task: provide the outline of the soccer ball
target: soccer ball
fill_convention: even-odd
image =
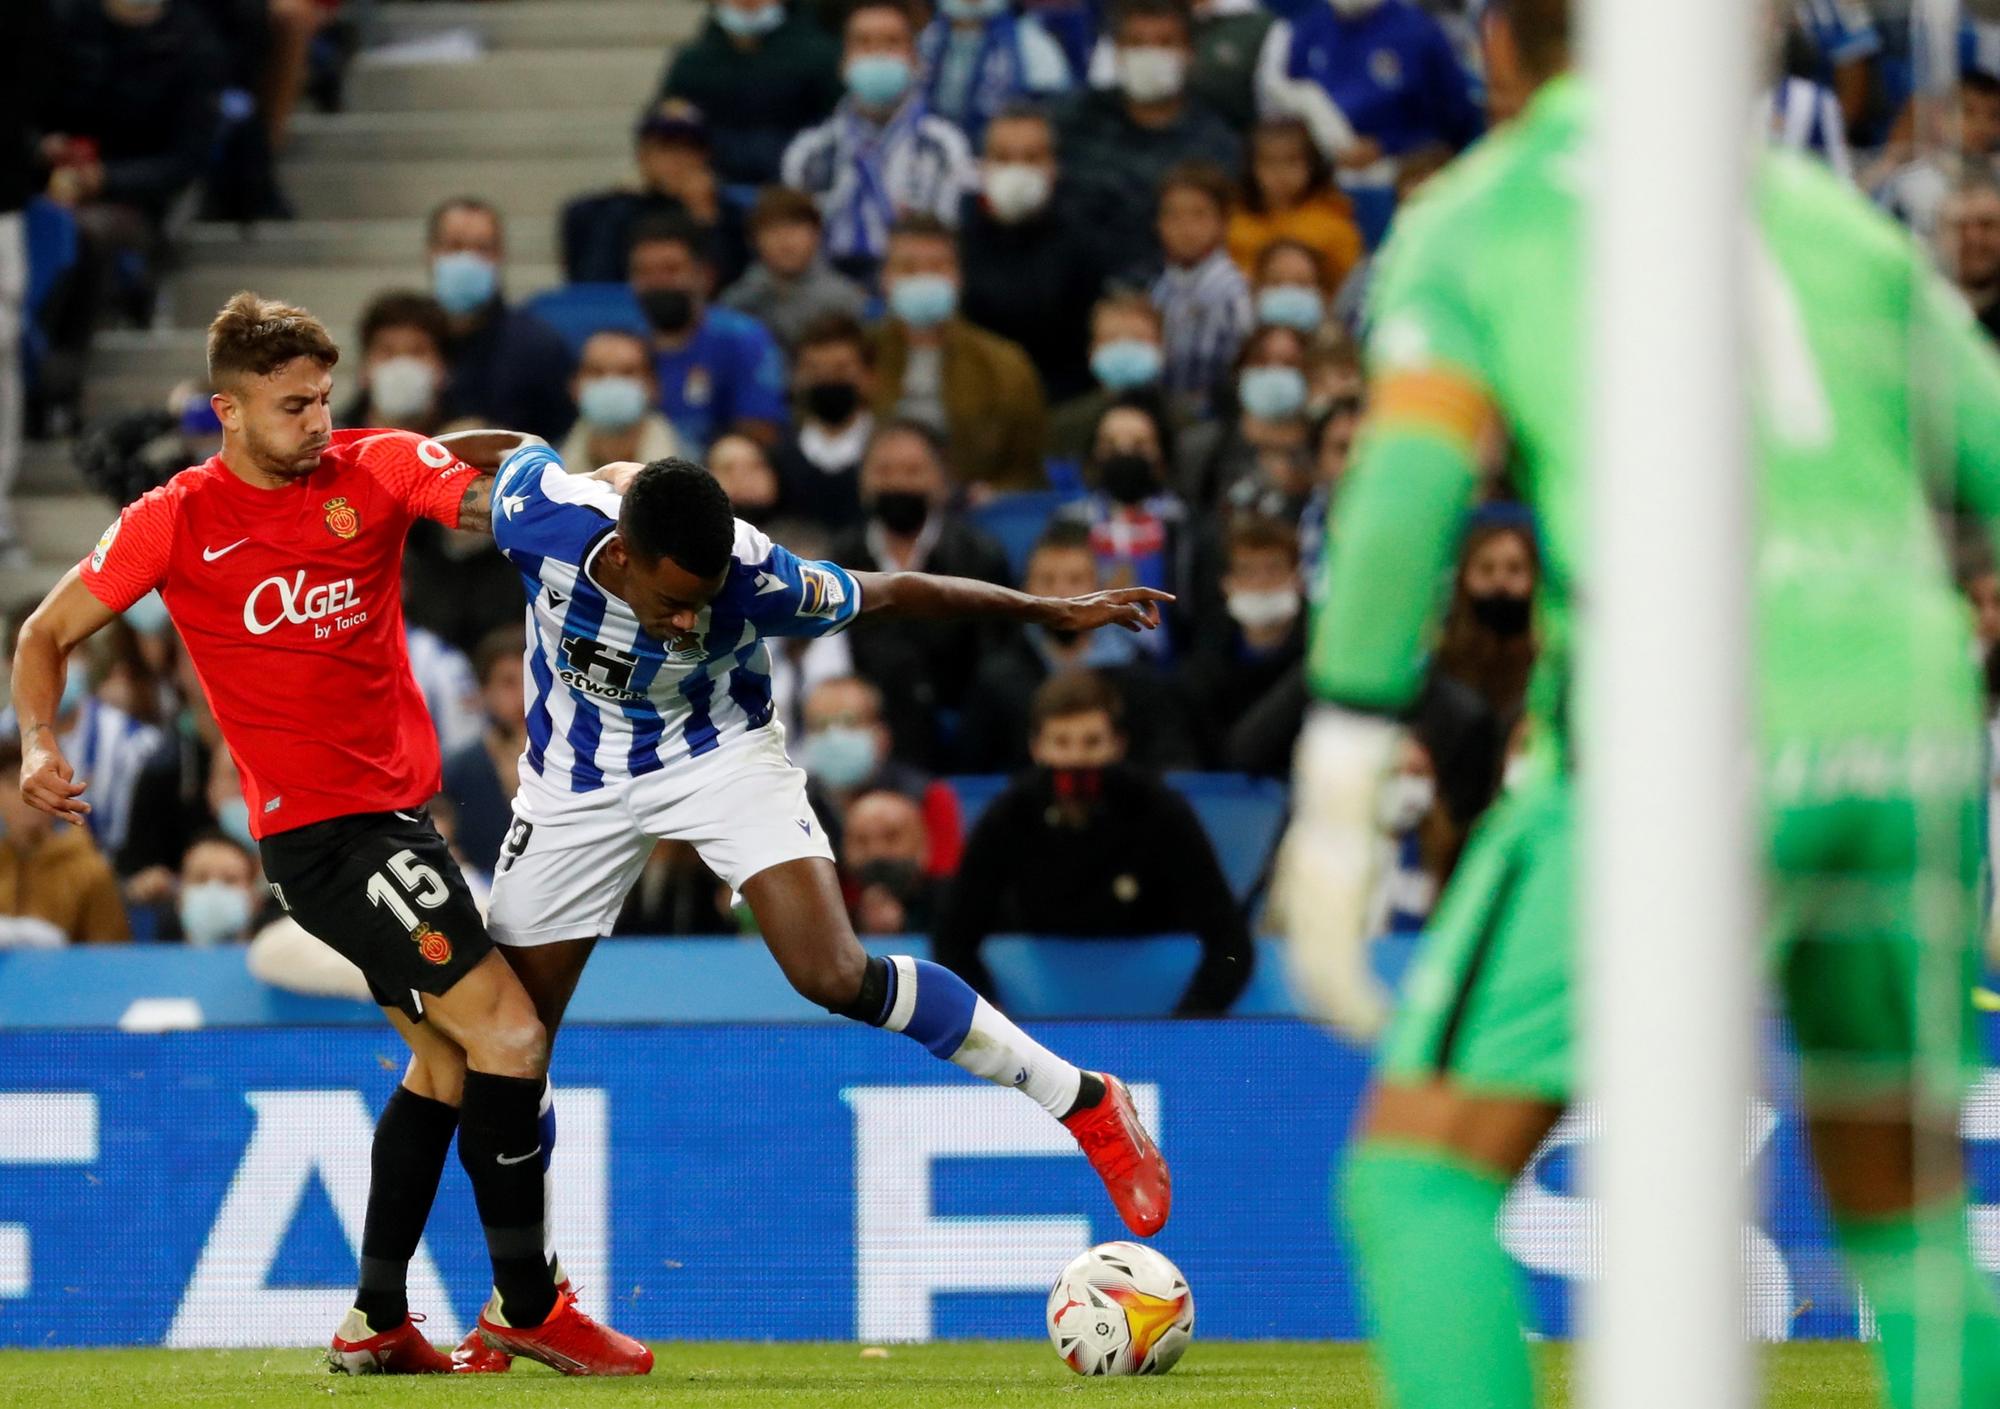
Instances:
[[[1172,1262],[1148,1247],[1125,1240],[1096,1246],[1073,1260],[1056,1280],[1047,1305],[1046,1326],[1058,1354],[1076,1373],[1092,1375],[1163,1374],[1178,1362],[1192,1338],[1194,1303],[1186,1280]]]

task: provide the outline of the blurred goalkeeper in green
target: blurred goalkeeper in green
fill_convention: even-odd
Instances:
[[[1515,1268],[1494,1237],[1504,1194],[1567,1102],[1574,1083],[1573,769],[1567,704],[1586,474],[1617,469],[1586,464],[1583,152],[1592,105],[1568,67],[1567,0],[1500,0],[1486,20],[1494,90],[1532,93],[1522,114],[1438,179],[1400,215],[1371,296],[1370,422],[1340,498],[1308,670],[1321,703],[1304,735],[1279,884],[1303,981],[1317,1010],[1354,1032],[1383,1035],[1376,1085],[1342,1181],[1344,1215],[1364,1278],[1380,1359],[1397,1409],[1515,1409],[1534,1400]],[[1765,967],[1797,1037],[1811,1131],[1842,1248],[1877,1317],[1889,1404],[1914,1409],[1921,1338],[1925,1408],[2000,1404],[2000,1309],[1969,1255],[1956,1111],[1979,1047],[1969,1002],[1978,956],[1982,712],[1967,612],[1955,593],[1930,505],[1942,495],[1991,524],[2000,520],[2000,360],[1919,249],[1831,173],[1775,153],[1759,165],[1754,200],[1761,229],[1750,281],[1757,317],[1755,639],[1770,920]],[[1504,442],[1541,527],[1544,562],[1526,769],[1475,832],[1393,1016],[1368,975],[1365,948],[1379,847],[1377,799],[1401,752],[1397,718],[1414,700],[1485,447]]]

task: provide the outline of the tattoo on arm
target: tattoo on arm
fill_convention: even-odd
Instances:
[[[458,528],[473,532],[490,532],[492,525],[492,488],[495,478],[489,474],[482,474],[475,477],[467,487],[460,503]]]

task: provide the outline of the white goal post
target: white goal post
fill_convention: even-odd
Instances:
[[[1581,47],[1594,101],[1593,144],[1581,171],[1590,208],[1590,438],[1587,584],[1580,601],[1579,861],[1585,1094],[1602,1113],[1602,1136],[1586,1172],[1602,1208],[1601,1276],[1583,1309],[1585,1402],[1600,1409],[1746,1409],[1756,1385],[1743,1311],[1742,1232],[1752,1207],[1744,1169],[1745,1108],[1754,1073],[1754,1002],[1758,923],[1749,686],[1751,495],[1744,311],[1748,300],[1748,177],[1763,21],[1758,0],[1586,0]]]

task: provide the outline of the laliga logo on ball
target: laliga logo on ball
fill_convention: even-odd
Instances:
[[[1126,1240],[1093,1247],[1070,1263],[1056,1281],[1047,1304],[1047,1329],[1059,1355],[1076,1373],[1092,1375],[1159,1374],[1174,1367],[1191,1341],[1194,1316],[1192,1293],[1176,1265],[1150,1248]]]

